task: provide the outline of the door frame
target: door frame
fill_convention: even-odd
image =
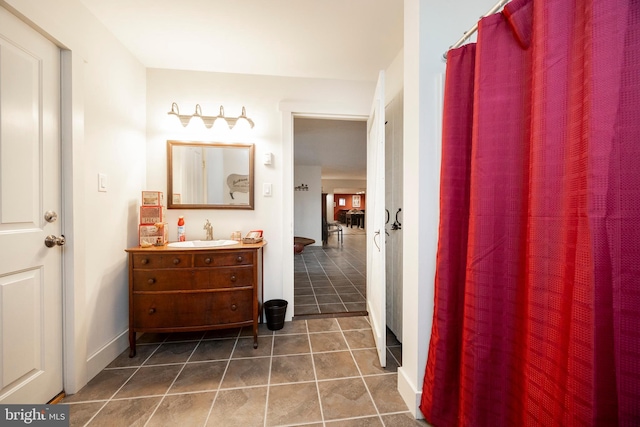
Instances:
[[[295,309],[294,302],[294,254],[293,249],[294,227],[294,130],[294,118],[346,119],[356,121],[366,121],[370,113],[370,105],[361,107],[331,103],[319,102],[294,102],[282,101],[279,106],[282,116],[282,135],[283,171],[282,186],[283,190],[282,237],[282,259],[283,263],[282,278],[282,298],[288,301],[291,307],[287,312],[285,320],[291,321]]]
[[[61,167],[62,211],[60,216],[66,241],[62,256],[63,328],[63,389],[68,394],[76,394],[87,382],[87,330],[85,318],[85,269],[86,259],[85,252],[84,205],[73,202],[83,200],[84,182],[82,166],[84,162],[84,59],[78,54],[66,48],[52,38],[48,37],[59,47],[61,54],[60,124],[61,128]],[[34,27],[44,34],[44,30]]]

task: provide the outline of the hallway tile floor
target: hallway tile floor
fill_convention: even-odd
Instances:
[[[212,427],[321,426],[427,426],[425,422],[413,420],[397,390],[397,369],[401,360],[401,346],[390,333],[388,337],[387,368],[380,368],[368,317],[343,317],[288,321],[282,330],[270,331],[261,323],[258,349],[253,349],[250,329],[181,334],[144,334],[139,338],[136,357],[130,359],[126,350],[76,394],[66,397],[61,403],[70,404],[71,426],[208,426]]]
[[[366,314],[366,235],[364,229],[352,229],[343,225],[344,234],[342,244],[338,239],[338,235],[331,234],[325,246],[306,246],[303,252],[294,256],[294,316],[301,316],[332,313],[331,314],[355,312],[359,314]]]

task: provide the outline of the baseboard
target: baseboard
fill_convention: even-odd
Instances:
[[[96,352],[89,357],[87,361],[87,381],[89,381],[99,373],[124,351],[128,348],[129,344],[128,339],[128,330],[126,330],[119,335]]]
[[[398,370],[398,390],[401,396],[404,400],[409,410],[416,419],[424,419],[424,416],[419,409],[419,405],[421,401],[421,396],[422,392],[415,389],[409,380],[406,375],[406,370],[401,367]]]
[[[326,318],[352,317],[364,316],[368,316],[368,311],[349,311],[351,312],[329,313],[317,313],[311,314],[295,315],[292,320],[294,321],[301,320],[317,319]]]

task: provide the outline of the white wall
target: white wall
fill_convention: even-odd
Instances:
[[[296,165],[294,172],[294,182],[297,186],[303,183],[308,186],[309,191],[294,191],[294,235],[297,236],[310,238],[315,240],[314,246],[322,246],[322,239],[321,216],[322,202],[321,197],[322,191],[321,184],[321,166],[314,166]]]
[[[136,207],[146,175],[145,116],[145,68],[76,0],[7,0],[3,4],[30,22],[60,46],[68,49],[63,58],[63,139],[65,211],[62,215],[64,235],[68,238],[64,253],[65,319],[65,390],[73,394],[126,347],[125,333],[128,327],[128,290],[127,259],[124,249],[136,243],[138,213]],[[108,174],[108,192],[97,192],[97,176],[98,172]]]
[[[458,0],[452,3],[436,0],[405,0],[404,87],[404,189],[403,290],[403,361],[398,373],[398,387],[409,408],[417,416],[422,417],[417,406],[420,400],[433,314],[434,282],[439,216],[439,188],[441,133],[441,107],[443,75],[446,67],[441,55],[485,13],[495,4],[495,0]]]
[[[293,148],[284,146],[283,141],[292,129],[282,125],[282,112],[278,107],[289,102],[319,103],[335,106],[347,104],[352,108],[368,111],[374,88],[374,82],[363,82],[294,78],[155,69],[148,69],[147,77],[147,188],[166,192],[166,143],[167,139],[186,140],[221,140],[254,143],[256,147],[255,182],[255,210],[169,210],[167,214],[170,230],[174,230],[179,215],[185,215],[187,238],[204,238],[203,224],[207,218],[213,224],[215,238],[227,238],[233,230],[241,230],[244,234],[251,229],[262,229],[268,243],[264,251],[264,300],[278,298],[293,299],[284,290],[293,277],[293,218],[285,219],[288,209],[293,214],[293,186],[301,184],[293,181]],[[182,113],[191,114],[196,104],[200,104],[204,115],[216,115],[221,104],[228,116],[239,115],[242,107],[246,107],[247,114],[255,123],[254,129],[238,140],[232,137],[215,135],[210,130],[197,131],[182,127],[167,115],[172,102],[177,102]],[[272,197],[264,197],[261,192],[264,183],[272,183]],[[263,165],[261,161],[265,152],[273,153],[272,165]]]
[[[323,179],[322,182],[322,191],[325,193],[356,193],[360,191],[366,190],[366,179],[361,180],[345,179]],[[336,189],[346,189],[352,191],[336,191]]]

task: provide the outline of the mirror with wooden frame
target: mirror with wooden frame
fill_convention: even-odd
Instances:
[[[228,144],[209,142],[196,142],[174,141],[168,140],[167,145],[167,169],[168,192],[167,200],[169,209],[254,209],[254,144]]]

